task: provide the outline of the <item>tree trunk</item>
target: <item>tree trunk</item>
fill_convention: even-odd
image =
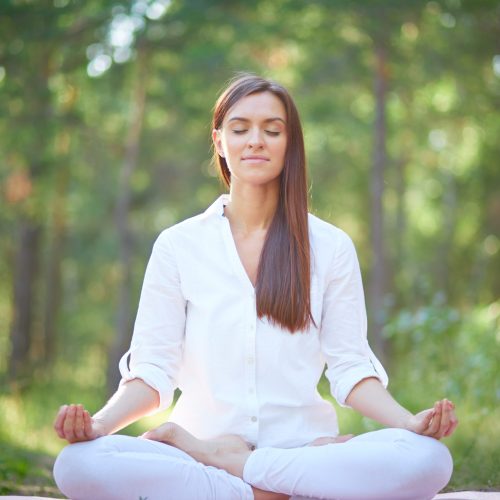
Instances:
[[[137,165],[145,106],[146,92],[147,55],[139,53],[137,67],[137,72],[131,108],[130,124],[125,146],[125,154],[120,175],[119,192],[116,206],[115,217],[119,242],[120,283],[118,300],[116,333],[108,354],[107,393],[111,394],[115,391],[120,378],[118,367],[119,359],[128,348],[130,342],[132,322],[131,301],[131,291],[132,283],[131,274],[133,247],[133,238],[128,218],[131,198],[130,179]]]
[[[386,144],[386,98],[388,82],[387,57],[385,44],[379,41],[375,41],[375,76],[374,89],[376,104],[376,110],[374,128],[374,151],[371,181],[371,234],[373,255],[370,294],[371,326],[371,333],[375,350],[383,361],[386,356],[386,341],[382,335],[382,331],[385,318],[384,311],[384,299],[386,291],[386,260],[384,240],[384,213],[383,206],[384,184],[384,171],[387,163]]]
[[[32,341],[32,326],[34,311],[35,285],[38,272],[38,262],[41,228],[38,223],[25,219],[20,222],[18,238],[17,252],[14,265],[13,304],[14,315],[10,333],[11,345],[11,355],[9,360],[8,377],[12,381],[29,373],[29,357]]]
[[[455,234],[457,212],[457,192],[456,181],[452,172],[446,172],[444,180],[443,207],[443,219],[441,231],[442,239],[438,249],[435,273],[436,279],[436,289],[442,292],[446,295],[446,299],[454,299],[449,275],[450,263],[450,259],[453,248],[453,242]]]
[[[61,272],[61,260],[62,262],[66,227],[66,195],[69,178],[69,169],[61,166],[57,177],[56,184],[55,197],[52,208],[52,222],[51,239],[47,263],[47,272],[46,276],[44,318],[42,337],[43,360],[46,365],[55,359],[57,340],[57,321],[61,300],[62,279]]]
[[[407,222],[405,201],[406,189],[406,170],[408,159],[404,153],[395,165],[396,169],[396,188],[397,202],[395,228],[395,252],[392,258],[390,273],[391,277],[389,287],[396,292],[395,306],[404,307],[406,300],[406,293],[407,287],[403,285],[402,281],[397,279],[398,276],[404,276],[406,250],[405,243],[407,235],[406,234]]]

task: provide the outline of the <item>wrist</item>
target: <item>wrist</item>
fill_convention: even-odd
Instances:
[[[92,425],[93,429],[99,437],[100,436],[104,436],[110,434],[112,431],[106,423],[104,419],[98,416],[94,416],[93,418],[92,416]]]
[[[407,430],[412,430],[412,421],[414,417],[414,415],[413,414],[409,412],[405,412],[401,417],[399,423],[400,424],[396,426],[399,428]]]

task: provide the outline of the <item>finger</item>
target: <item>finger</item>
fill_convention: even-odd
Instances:
[[[440,439],[443,438],[450,425],[451,417],[451,408],[448,400],[444,399],[441,401],[442,415],[440,425],[438,430],[435,436],[436,439]]]
[[[458,425],[458,419],[455,419],[450,426],[450,427],[447,432],[446,437],[451,436],[454,432],[456,428]]]
[[[436,402],[434,406],[434,413],[429,425],[426,430],[424,430],[423,434],[429,436],[434,437],[439,429],[442,416],[442,410],[440,402]]]
[[[84,433],[87,439],[91,439],[95,438],[93,430],[92,420],[88,411],[84,409],[83,414],[83,425]]]
[[[443,438],[447,437],[451,434],[452,430],[452,423],[450,422],[444,432],[442,436]]]
[[[454,406],[452,402],[446,399],[444,404],[445,406],[446,422],[442,429],[441,437],[445,437],[449,435],[449,433],[452,429],[453,422],[456,421],[456,417],[454,412],[453,407]]]
[[[71,443],[75,441],[74,426],[75,420],[76,408],[74,404],[69,405],[63,427],[63,437]]]
[[[433,437],[439,439],[443,437],[444,433],[449,427],[450,417],[448,404],[446,400],[439,401],[441,408],[441,417],[438,428],[435,433]]]
[[[427,412],[425,415],[421,424],[422,428],[424,432],[427,431],[428,427],[429,427],[432,420],[435,415],[435,411],[434,408],[430,408],[432,409],[426,410]]]
[[[74,431],[76,439],[79,441],[85,440],[84,424],[83,415],[83,407],[82,405],[78,405],[76,406],[75,415],[75,420]]]
[[[57,434],[60,438],[64,438],[63,431],[63,426],[67,411],[68,406],[66,405],[62,405],[59,410],[56,416],[53,426]]]
[[[438,401],[439,413],[438,417],[439,417],[436,421],[434,428],[435,429],[431,436],[435,438],[435,439],[439,439],[441,438],[441,434],[442,425],[446,417],[445,416],[445,411],[444,402],[442,401]],[[432,427],[432,423],[431,421],[431,425]]]
[[[445,434],[445,437],[447,437],[451,435],[454,431],[456,428],[458,424],[458,420],[453,410],[451,412],[450,419],[450,423],[448,428]]]

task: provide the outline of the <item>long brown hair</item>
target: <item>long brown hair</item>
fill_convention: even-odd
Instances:
[[[311,288],[310,247],[308,229],[307,182],[305,153],[302,129],[297,109],[288,91],[278,83],[250,74],[242,74],[233,79],[222,93],[216,103],[213,116],[212,129],[220,129],[227,113],[240,99],[249,95],[265,92],[270,92],[280,99],[286,110],[286,119],[287,144],[283,169],[280,175],[280,185],[278,205],[266,237],[260,258],[257,275],[256,290],[257,313],[259,318],[266,316],[270,322],[279,325],[292,333],[307,329],[312,321],[310,293]],[[220,176],[228,188],[231,182],[231,174],[224,157],[220,156],[214,147],[214,158]]]

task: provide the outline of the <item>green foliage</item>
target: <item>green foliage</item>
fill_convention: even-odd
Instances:
[[[69,403],[82,403],[92,412],[96,411],[105,403],[104,384],[105,364],[104,359],[97,356],[91,351],[79,358],[78,366],[65,362],[59,362],[50,368],[34,368],[33,373],[33,380],[26,386],[10,383],[0,394],[0,406],[3,410],[0,414],[0,442],[9,444],[14,447],[24,448],[31,451],[55,454],[62,448],[63,444],[55,435],[52,426],[57,411],[61,405]]]
[[[442,294],[438,294],[429,306],[401,310],[390,316],[383,333],[392,340],[391,362],[388,367],[390,381],[389,388],[398,401],[412,411],[416,412],[431,407],[436,400],[446,397],[455,402],[459,425],[455,435],[443,441],[449,446],[454,459],[455,471],[447,490],[487,489],[500,490],[500,472],[497,467],[500,460],[500,450],[497,444],[500,433],[500,362],[500,306],[498,302],[461,311],[444,303]],[[352,411],[337,406],[341,433],[361,433],[379,429],[380,425]],[[335,404],[329,393],[328,381],[323,377],[319,386],[320,393]]]
[[[51,457],[38,453],[31,452],[2,443],[2,454],[0,457],[0,495],[7,495],[13,493],[17,493],[25,495],[41,495],[51,497],[60,497],[60,493],[54,483],[51,472],[53,460]]]
[[[425,408],[444,395],[455,401],[461,422],[458,434],[449,441],[457,466],[452,487],[500,487],[494,436],[498,436],[500,385],[499,367],[500,223],[499,135],[500,57],[498,53],[498,2],[434,1],[430,2],[259,0],[254,2],[210,0],[160,2],[48,0],[32,1],[6,0],[0,7],[0,131],[0,360],[0,441],[10,448],[0,464],[0,478],[11,485],[33,476],[31,463],[21,450],[55,455],[62,445],[54,436],[50,426],[58,405],[79,401],[95,411],[105,399],[106,357],[113,339],[118,298],[123,274],[115,215],[135,105],[134,84],[145,79],[146,101],[136,167],[129,181],[130,205],[128,220],[133,250],[131,308],[135,309],[143,273],[155,235],[164,228],[203,210],[221,190],[210,161],[210,109],[223,82],[237,71],[250,70],[275,78],[288,86],[297,101],[303,120],[312,186],[312,211],[346,230],[353,237],[369,284],[371,259],[370,190],[375,108],[373,85],[375,44],[384,44],[387,50],[387,155],[384,202],[389,291],[385,337],[390,340],[389,365],[392,393],[413,411]],[[24,380],[7,383],[7,367],[11,354],[10,330],[15,313],[13,295],[19,230],[26,222],[41,229],[33,298],[32,344]],[[340,408],[340,420],[343,432],[361,432],[375,428],[373,423]],[[126,431],[135,435],[158,423],[165,414],[134,425]],[[46,331],[47,315],[53,315],[53,325]],[[54,340],[53,353],[47,345],[48,337]],[[322,380],[321,394],[329,394]]]
[[[496,302],[486,306],[480,306],[462,311],[445,305],[442,300],[442,296],[438,295],[430,305],[421,307],[414,310],[401,310],[386,326],[384,332],[392,341],[393,356],[397,361],[394,367],[395,390],[404,394],[404,387],[412,387],[411,398],[421,404],[437,399],[443,394],[468,406],[486,409],[496,408],[500,399],[500,360],[498,354],[500,350],[500,303]]]
[[[455,471],[450,487],[457,489],[476,489],[485,488],[498,489],[500,485],[500,474],[498,468],[500,457],[497,441],[500,430],[500,302],[461,311],[444,304],[442,295],[437,295],[431,305],[409,310],[402,310],[386,325],[385,332],[392,340],[394,364],[391,373],[391,391],[402,404],[415,411],[431,407],[434,401],[445,396],[454,401],[460,424],[455,435],[447,441],[454,457]]]

